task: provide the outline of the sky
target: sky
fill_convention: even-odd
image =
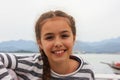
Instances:
[[[41,14],[47,11],[52,10],[61,10],[71,15],[75,18],[77,31],[77,40],[79,40],[87,42],[94,42],[103,40],[108,39],[120,37],[120,0],[0,0],[0,42],[4,41],[15,40],[23,39],[24,40],[34,40],[35,42],[35,36],[34,29],[35,23]]]

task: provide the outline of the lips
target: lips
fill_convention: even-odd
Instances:
[[[53,53],[57,54],[60,54],[64,52],[64,50],[60,50],[62,51],[56,51]]]
[[[65,52],[67,50],[56,50],[51,52],[57,56],[62,56]]]

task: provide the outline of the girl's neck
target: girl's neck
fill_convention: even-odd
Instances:
[[[68,74],[73,72],[78,68],[79,64],[78,62],[72,59],[70,59],[68,60],[57,64],[55,63],[49,64],[51,65],[51,69],[55,72],[59,74]]]

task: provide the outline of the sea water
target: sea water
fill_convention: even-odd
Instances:
[[[89,62],[92,66],[95,73],[104,74],[109,74],[114,73],[112,68],[109,66],[105,64],[101,63],[102,62],[111,63],[112,64],[114,62],[120,62],[120,54],[104,54],[106,53],[102,54],[98,54],[92,53],[94,54],[80,54],[81,58],[82,57]]]

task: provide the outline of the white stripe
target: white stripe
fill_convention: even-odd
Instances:
[[[33,67],[32,70],[37,73],[42,74],[43,70],[44,69],[40,69],[36,67]]]
[[[24,76],[27,76],[30,80],[38,80],[39,77],[36,77],[30,74],[30,73],[22,73],[22,72],[18,72],[17,70],[16,73],[24,75]],[[20,78],[20,77],[19,78]],[[20,79],[21,80],[21,79]]]
[[[33,59],[33,60],[38,59],[38,57],[42,56],[40,55],[42,54],[39,53],[35,54],[34,58]]]
[[[0,80],[12,80],[12,78],[9,74],[8,76],[6,76]]]
[[[14,55],[11,55],[9,54],[10,57],[12,62],[11,68],[14,69],[15,69],[16,65],[16,59]]]
[[[72,76],[77,77],[87,77],[92,75],[89,73],[77,73]]]
[[[40,69],[34,66],[30,66],[26,64],[18,63],[18,68],[19,68],[31,71],[31,70],[37,73],[42,73],[42,69]]]
[[[36,77],[30,74],[26,76],[28,77],[28,78],[32,80],[36,80],[40,77]]]
[[[1,69],[0,70],[0,75],[8,71],[7,70],[6,68],[5,68]]]
[[[89,73],[75,73],[77,74],[73,75],[73,77],[85,77],[91,79],[91,74]]]
[[[24,69],[27,70],[31,70],[31,66],[30,66],[26,64],[18,63],[18,68]]]
[[[3,53],[2,53],[4,60],[4,64],[7,68],[8,64],[8,60],[7,56]]]
[[[0,61],[0,65],[4,65],[3,62]]]
[[[21,58],[18,60],[25,60],[31,62],[33,62],[33,58],[34,57],[30,56],[25,58]]]
[[[91,69],[91,65],[83,65],[82,69]]]
[[[4,76],[1,80],[10,80],[12,78],[11,75],[6,75],[8,76]],[[0,75],[2,75],[2,74],[7,72],[9,71],[5,68],[1,69],[0,70]]]

